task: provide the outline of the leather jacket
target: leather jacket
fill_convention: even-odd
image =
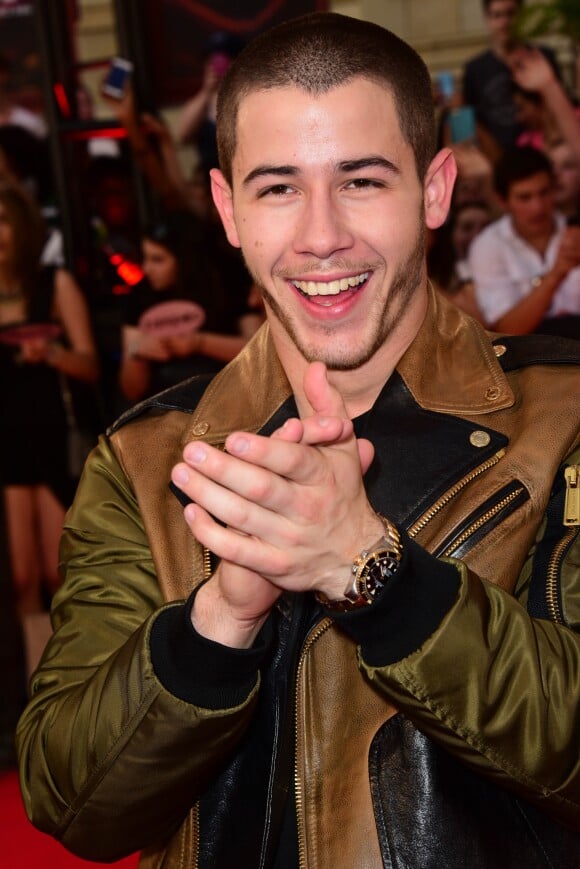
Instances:
[[[574,865],[580,853],[580,759],[576,741],[580,728],[580,559],[579,526],[563,527],[564,467],[580,463],[578,420],[580,385],[577,350],[545,340],[492,339],[479,326],[433,293],[426,321],[387,384],[371,426],[380,463],[365,479],[371,504],[403,527],[415,560],[406,571],[407,606],[390,615],[367,611],[336,619],[299,600],[284,602],[274,616],[275,642],[268,661],[243,697],[227,708],[206,708],[174,695],[159,679],[151,653],[151,633],[182,604],[210,570],[207,555],[191,536],[168,480],[186,442],[198,438],[220,446],[232,430],[268,431],[289,413],[290,390],[266,327],[206,389],[194,381],[147,402],[118,423],[91,456],[66,524],[61,552],[67,577],[53,604],[54,635],[31,684],[32,697],[18,728],[23,795],[32,822],[87,859],[112,860],[144,847],[143,867],[268,867],[288,779],[279,746],[291,739],[299,841],[301,867],[489,867]],[[420,585],[451,569],[459,584],[452,603],[418,646],[397,657],[397,624],[430,620],[429,602]]]

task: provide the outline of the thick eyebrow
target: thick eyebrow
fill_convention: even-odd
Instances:
[[[356,172],[365,169],[374,167],[381,168],[391,173],[399,175],[401,170],[393,163],[385,158],[374,155],[341,162],[338,167],[340,171],[347,173]]]
[[[249,172],[242,182],[245,187],[257,178],[274,175],[274,176],[293,177],[298,175],[298,168],[294,166],[286,165],[279,166],[278,165],[265,165],[259,166]]]

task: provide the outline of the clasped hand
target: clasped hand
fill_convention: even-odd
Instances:
[[[224,452],[203,442],[190,442],[183,451],[184,461],[173,468],[172,479],[193,501],[185,510],[185,517],[195,537],[222,560],[215,574],[197,596],[194,623],[199,632],[230,645],[246,645],[244,637],[215,626],[232,621],[248,633],[248,645],[282,590],[303,591],[318,590],[333,598],[341,597],[347,585],[353,557],[379,537],[383,526],[368,502],[362,479],[375,454],[369,441],[356,438],[342,398],[328,380],[324,364],[312,362],[305,375],[304,392],[312,414],[290,420],[270,437],[242,432],[232,433],[227,439]]]

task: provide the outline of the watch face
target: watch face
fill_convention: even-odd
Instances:
[[[384,552],[378,552],[369,557],[366,563],[365,568],[361,576],[361,590],[365,595],[373,599],[381,592],[390,577],[391,578],[398,567],[399,563],[390,553]]]

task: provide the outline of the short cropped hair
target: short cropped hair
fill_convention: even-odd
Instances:
[[[499,2],[499,0],[482,0],[482,5],[484,14],[487,14],[491,5],[495,2]],[[518,9],[523,5],[523,0],[515,0],[516,5]]]
[[[554,178],[554,170],[551,162],[545,153],[533,147],[527,146],[517,146],[507,150],[503,153],[495,167],[494,178],[495,190],[501,198],[506,199],[509,195],[510,189],[513,184],[527,179],[538,174],[546,173],[550,178]]]
[[[239,106],[243,98],[253,92],[286,87],[296,87],[315,96],[324,94],[356,77],[363,77],[388,89],[393,97],[403,138],[413,148],[418,175],[422,181],[435,151],[435,123],[430,75],[424,62],[410,46],[391,32],[375,24],[334,13],[312,13],[288,21],[262,34],[246,46],[228,70],[222,82],[218,96],[217,119],[217,137],[220,166],[228,183],[232,184],[232,164],[237,144],[237,121]]]

